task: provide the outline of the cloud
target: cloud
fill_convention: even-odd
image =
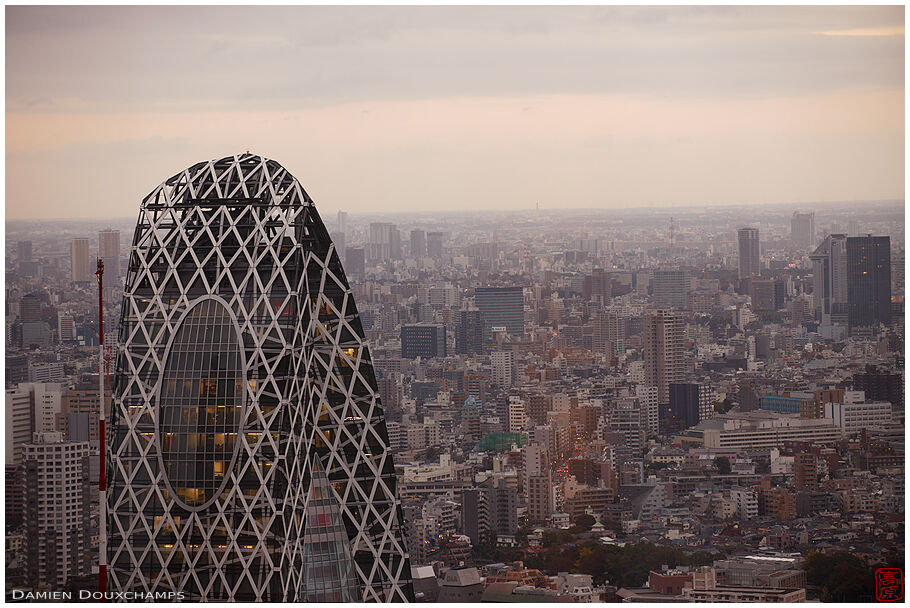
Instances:
[[[899,36],[818,36],[815,32],[885,31],[903,24],[903,7],[201,7],[17,7],[7,9],[7,107],[17,111],[38,97],[72,101],[72,111],[161,111],[247,109],[317,107],[352,101],[555,94],[639,94],[668,97],[795,95],[861,86],[903,88],[903,39]]]
[[[194,162],[250,149],[280,161],[301,179],[322,207],[357,210],[524,208],[537,199],[584,207],[723,202],[894,198],[903,194],[904,36],[854,34],[902,28],[904,7],[562,7],[428,6],[418,7],[12,6],[7,8],[7,212],[9,217],[57,217],[64,203],[72,216],[133,215],[139,200],[160,181]]]
[[[818,34],[828,36],[841,36],[862,37],[873,36],[877,37],[882,36],[899,36],[903,37],[905,33],[904,27],[896,26],[892,27],[860,28],[842,30],[836,30],[816,32]]]

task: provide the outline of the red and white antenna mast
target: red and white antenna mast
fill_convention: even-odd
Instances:
[[[106,591],[107,568],[106,535],[106,482],[105,478],[106,450],[105,415],[105,353],[103,315],[103,280],[104,264],[100,257],[97,261],[96,277],[98,282],[99,328],[99,401],[100,405],[98,427],[100,462],[99,477],[99,590],[102,594]]]

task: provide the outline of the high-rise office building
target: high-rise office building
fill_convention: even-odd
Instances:
[[[335,247],[338,252],[340,257],[343,256],[346,251],[346,234],[343,232],[339,232],[334,235],[333,240],[335,244]]]
[[[391,232],[390,249],[390,255],[392,260],[403,260],[403,254],[401,242],[401,233],[397,227],[393,227]]]
[[[249,153],[196,164],[165,181],[142,201],[124,295],[116,379],[109,429],[107,552],[109,589],[184,593],[188,601],[320,601],[330,589],[349,589],[347,573],[353,572],[355,596],[362,601],[414,601],[394,469],[370,353],[345,273],[314,203],[298,181],[278,163]],[[337,551],[341,533],[348,551]],[[336,507],[342,527],[333,524]]]
[[[443,248],[444,234],[441,232],[428,232],[426,236],[427,256],[434,259],[438,259],[442,257],[443,253]]]
[[[644,404],[642,400],[632,398],[617,400],[610,413],[608,427],[612,433],[617,433],[623,437],[625,446],[634,452],[636,458],[640,458],[645,444],[648,424],[648,413],[641,411]]]
[[[515,379],[514,358],[514,353],[511,349],[507,351],[496,351],[491,353],[491,364],[492,370],[491,379],[493,384],[501,388],[507,388],[511,387]]]
[[[347,247],[345,251],[345,267],[350,277],[354,280],[363,280],[365,275],[365,252],[364,248],[357,248]]]
[[[24,506],[23,465],[11,464],[7,463],[5,469],[5,513],[7,529],[16,529],[23,524]],[[7,584],[11,585],[11,579],[7,571]]]
[[[528,509],[527,514],[529,522],[538,523],[544,522],[553,510],[553,491],[549,461],[552,457],[541,444],[533,442],[521,448],[522,457],[523,481],[527,496]]]
[[[343,211],[338,211],[337,214],[336,229],[333,239],[337,250],[342,258],[342,262],[346,265],[347,264],[346,255],[347,233],[348,225],[348,214]]]
[[[29,580],[38,588],[63,589],[70,578],[90,574],[90,518],[89,443],[64,441],[58,432],[34,433],[32,441],[23,445],[24,520],[26,533],[26,558]]]
[[[71,281],[80,283],[89,282],[93,279],[93,270],[91,266],[89,243],[89,238],[76,238],[71,241]]]
[[[510,396],[508,409],[509,429],[509,433],[519,433],[526,430],[530,420],[524,400],[517,396]]]
[[[815,487],[818,483],[818,460],[815,454],[807,452],[798,452],[794,454],[794,486],[798,489],[804,489],[808,487]]]
[[[51,334],[47,323],[43,322],[27,322],[22,324],[22,346],[26,348],[46,348],[51,346]]]
[[[771,279],[762,279],[757,277],[752,279],[751,284],[751,297],[752,307],[754,311],[773,311],[778,309],[776,307],[777,301],[775,290],[775,281]]]
[[[19,311],[20,320],[24,323],[37,322],[41,322],[41,301],[37,295],[33,294],[24,295],[20,300]]]
[[[33,432],[41,433],[46,432],[52,432],[56,430],[56,417],[61,412],[63,396],[65,389],[63,384],[58,382],[45,382],[38,381],[18,384],[18,390],[30,392],[33,408]]]
[[[891,279],[890,256],[890,236],[868,236],[846,238],[847,278],[847,293],[849,308],[849,324],[851,328],[875,326],[880,323],[889,324],[891,319]]]
[[[826,237],[822,242],[809,256],[813,266],[813,273],[812,282],[816,316],[817,320],[823,325],[841,324],[847,322],[848,306],[847,261],[846,247],[847,241],[846,235],[840,234],[833,234]]]
[[[422,230],[416,229],[410,232],[410,254],[412,258],[416,258],[425,257],[427,254],[427,247],[426,232]]]
[[[684,324],[681,315],[666,309],[660,309],[649,312],[643,319],[644,359],[644,374],[645,384],[658,387],[658,399],[660,404],[670,404],[669,384],[683,382],[685,371],[683,350]]]
[[[610,359],[617,356],[625,350],[626,325],[626,319],[616,312],[610,310],[598,311],[594,321],[592,340],[592,347],[596,352],[605,354]]]
[[[67,378],[63,362],[57,362],[41,363],[36,361],[29,364],[28,376],[28,382],[48,383],[53,382],[65,382]]]
[[[5,514],[8,529],[13,529],[22,523],[24,511],[23,474],[24,470],[23,459],[24,446],[31,441],[34,428],[34,394],[26,388],[6,389],[5,440],[6,450],[5,455],[6,475]]]
[[[460,310],[454,312],[455,320],[455,350],[456,354],[464,354],[468,355],[483,354],[484,350],[484,324],[481,310]]]
[[[689,276],[682,270],[655,270],[652,281],[654,305],[659,308],[666,308],[685,309],[687,302],[687,294],[690,289],[691,282]]]
[[[795,211],[792,216],[791,221],[791,240],[794,246],[801,249],[811,248],[815,243],[815,223],[814,212],[802,213]]]
[[[406,324],[401,327],[401,357],[405,359],[415,359],[419,357],[426,359],[446,356],[446,329],[445,325],[427,324]]]
[[[760,252],[759,229],[748,227],[738,229],[738,275],[740,280],[747,279],[754,275],[760,275]]]
[[[347,233],[348,229],[347,223],[348,221],[348,213],[340,210],[337,213],[337,228],[338,232],[343,233]]]
[[[24,354],[18,355],[12,355],[8,354],[5,359],[6,378],[6,382],[10,384],[15,384],[28,381],[28,355]]]
[[[22,463],[22,454],[23,446],[31,440],[35,428],[34,419],[35,406],[34,393],[26,386],[6,390],[5,439],[7,465],[18,465]]]
[[[523,291],[522,287],[486,287],[475,289],[475,303],[478,309],[482,312],[487,332],[494,327],[504,327],[508,334],[519,335],[524,334],[524,310]]]
[[[19,241],[17,244],[17,255],[18,271],[25,276],[36,276],[38,273],[38,264],[33,258],[32,241]]]
[[[609,305],[612,295],[612,279],[610,273],[602,269],[594,269],[592,273],[584,278],[582,292],[585,300],[596,302],[602,305]]]
[[[658,387],[649,385],[639,384],[636,387],[636,397],[638,400],[642,415],[642,426],[649,435],[659,433],[659,410]]]
[[[484,532],[494,531],[499,534],[508,535],[514,534],[518,526],[517,508],[518,504],[518,493],[516,488],[508,486],[505,480],[499,478],[492,487],[477,487],[466,489],[462,492],[463,533],[471,539],[473,545],[482,542]]]
[[[58,314],[58,342],[73,342],[76,338],[76,331],[74,317],[70,314],[59,311]]]
[[[852,379],[854,390],[864,391],[867,401],[889,401],[896,411],[904,411],[904,373],[892,373],[886,370],[881,370],[868,365],[864,372],[855,374]]]
[[[78,383],[66,390],[62,396],[60,413],[56,415],[56,430],[62,433],[67,440],[89,441],[92,446],[97,445],[98,437],[98,426],[100,404],[99,395],[99,388],[97,379],[93,375],[93,380],[86,383]],[[110,387],[105,389],[105,397],[106,413],[110,412]]]
[[[676,426],[671,430],[674,432],[692,427],[709,417],[710,405],[710,386],[693,383],[673,383],[669,385],[670,402],[668,412],[670,420],[670,426]]]
[[[17,260],[20,264],[24,262],[32,262],[32,241],[27,240],[25,241],[17,241]]]
[[[401,259],[401,253],[400,234],[399,230],[395,224],[386,222],[376,222],[369,225],[369,246],[368,257],[369,261],[373,263]]]
[[[119,230],[106,229],[99,232],[99,256],[102,260],[104,264],[104,279],[113,283],[119,282],[120,276],[120,234]]]

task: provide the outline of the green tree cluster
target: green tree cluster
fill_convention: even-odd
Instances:
[[[732,469],[730,461],[728,457],[724,456],[714,458],[714,464],[720,474],[725,475],[730,473]]]
[[[593,577],[595,584],[601,584],[607,581],[618,586],[635,587],[642,586],[647,579],[650,570],[659,570],[663,564],[672,567],[689,564],[688,558],[680,548],[653,545],[649,543],[639,543],[623,547],[606,545],[593,541],[589,541],[582,543],[558,545],[550,545],[547,553],[526,560],[527,567],[540,569],[552,576],[560,572],[572,572],[588,574]]]
[[[811,551],[806,556],[804,567],[809,587],[817,589],[821,600],[835,602],[870,602],[874,600],[874,571],[865,560],[858,556],[844,551],[828,554]]]

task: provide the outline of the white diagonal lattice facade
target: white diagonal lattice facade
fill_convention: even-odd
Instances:
[[[306,601],[308,589],[319,588],[323,598],[334,587],[304,570],[318,525],[307,528],[307,513],[329,513],[325,496],[308,512],[310,471],[324,472],[350,544],[354,584],[365,601],[407,601],[413,598],[393,464],[372,365],[353,298],[332,242],[311,200],[297,180],[275,161],[247,154],[196,164],[157,187],[142,203],[132,246],[121,317],[120,346],[109,431],[108,542],[109,585],[112,590],[179,591],[194,600]]]

